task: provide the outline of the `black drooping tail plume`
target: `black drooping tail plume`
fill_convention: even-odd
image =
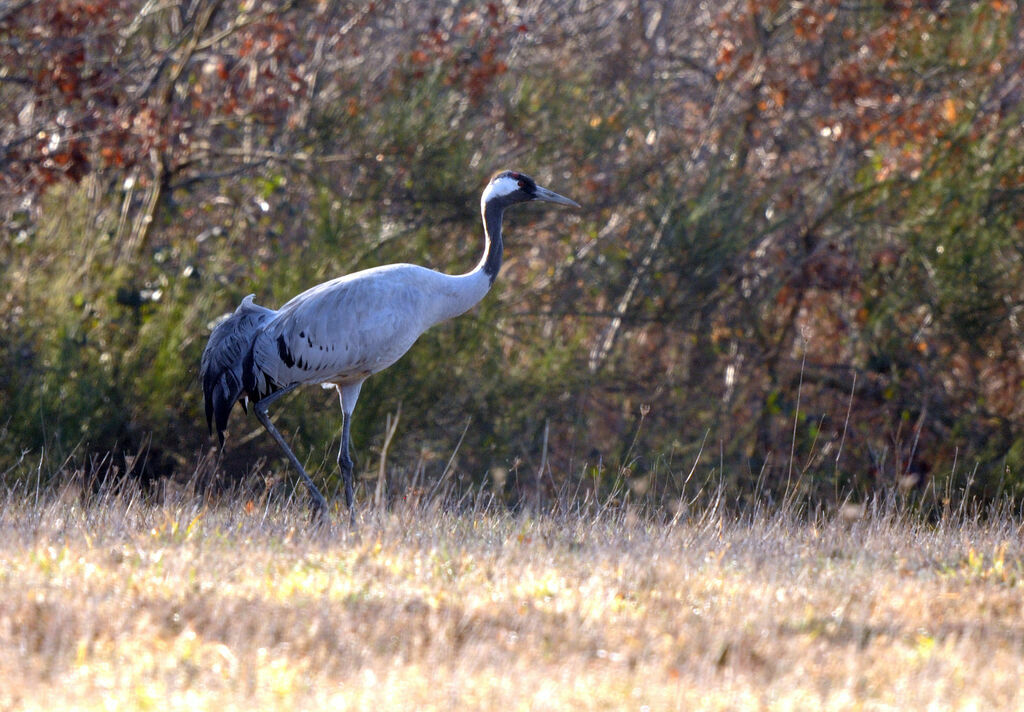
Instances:
[[[201,377],[204,394],[206,416],[211,433],[215,423],[220,443],[224,442],[224,433],[232,406],[242,397],[244,389],[243,381],[244,363],[261,325],[274,315],[274,311],[253,303],[254,294],[244,299],[235,312],[218,324],[214,329],[203,353],[201,363]]]

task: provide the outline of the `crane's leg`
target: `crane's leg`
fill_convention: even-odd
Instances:
[[[278,399],[296,388],[298,383],[273,393],[255,403],[253,407],[256,416],[282,449],[293,466],[299,473],[308,489],[310,495],[312,499],[314,519],[326,519],[328,509],[326,501],[304,469],[280,433],[272,423],[267,412],[267,407]]]
[[[341,444],[338,456],[338,463],[344,482],[346,504],[350,515],[350,525],[355,525],[357,516],[354,498],[354,485],[353,478],[354,463],[350,455],[350,418],[348,414],[343,413],[343,423]]]
[[[355,526],[357,518],[354,494],[354,487],[353,474],[354,464],[350,454],[350,428],[352,415],[361,387],[361,382],[353,385],[337,386],[343,413],[343,422],[341,443],[338,456],[338,463],[344,482],[346,504],[349,510],[350,518],[350,525]]]

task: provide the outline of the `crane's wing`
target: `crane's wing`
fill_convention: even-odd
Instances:
[[[413,265],[391,265],[354,274],[319,285],[299,295],[283,306],[261,330],[253,344],[251,367],[246,369],[246,390],[260,395],[296,383],[356,383],[385,368],[400,358],[426,329],[437,321],[437,297],[447,277]]]
[[[201,378],[203,386],[206,416],[211,433],[215,422],[220,443],[224,441],[223,435],[231,408],[243,394],[243,362],[263,324],[277,312],[253,303],[254,295],[248,295],[234,312],[215,327],[204,350],[201,361]]]

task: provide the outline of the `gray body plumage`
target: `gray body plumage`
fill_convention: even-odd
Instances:
[[[295,297],[279,309],[259,330],[252,347],[253,364],[251,389],[255,397],[262,397],[277,388],[297,383],[331,383],[342,386],[358,383],[396,362],[430,326],[465,312],[485,294],[489,285],[482,275],[451,276],[410,264],[399,264],[367,270],[319,285]]]

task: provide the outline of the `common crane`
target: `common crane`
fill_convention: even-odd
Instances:
[[[350,438],[351,419],[364,380],[396,362],[428,327],[464,313],[483,298],[499,273],[503,257],[502,220],[504,210],[514,204],[537,200],[578,207],[577,203],[542,186],[525,174],[507,170],[494,174],[480,197],[485,242],[483,256],[471,272],[453,276],[412,264],[395,264],[371,268],[325,282],[299,294],[276,311],[254,304],[252,295],[246,296],[233,314],[215,327],[202,356],[201,372],[208,428],[216,427],[221,446],[230,411],[236,402],[252,401],[255,414],[301,476],[311,495],[315,516],[327,513],[326,501],[269,417],[267,407],[302,384],[318,384],[338,390],[343,415],[342,434],[338,458],[351,524],[356,523]]]

